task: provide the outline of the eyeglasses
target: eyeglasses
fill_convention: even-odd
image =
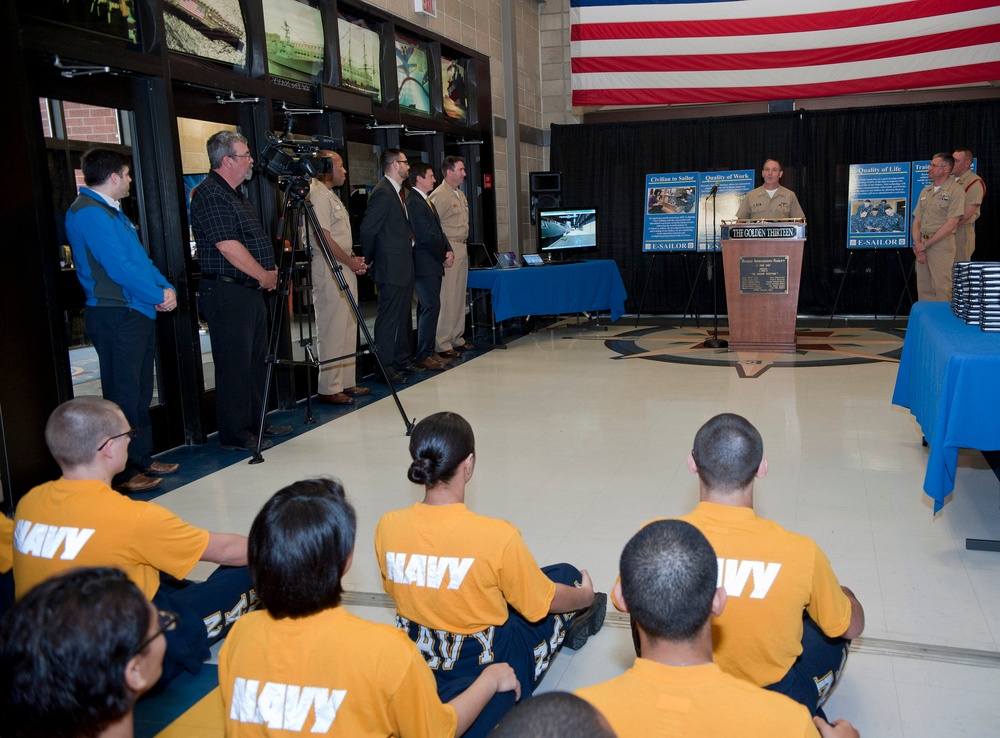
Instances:
[[[242,159],[244,158],[248,159],[252,158],[252,156],[249,152],[245,154],[234,154],[228,155],[232,158]]]
[[[157,610],[158,624],[158,629],[153,635],[143,640],[135,650],[135,654],[140,654],[157,638],[164,633],[175,630],[179,619],[179,614],[169,611]]]
[[[131,428],[124,432],[107,438],[98,448],[97,451],[101,451],[113,440],[126,436],[133,439],[138,435],[138,429],[134,428]]]
[[[398,159],[397,158],[396,163],[404,164],[408,165],[408,160],[406,159]]]

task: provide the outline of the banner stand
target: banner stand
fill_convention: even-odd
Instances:
[[[694,291],[705,262],[705,255],[703,254],[693,283],[691,279],[688,262],[688,253],[680,252],[684,259],[684,273],[686,286],[689,292],[689,296],[685,308],[683,319],[687,318],[689,308],[693,299]],[[635,327],[638,328],[649,284],[657,257],[661,254],[651,251],[652,255],[644,282],[643,288],[636,314]],[[700,328],[700,320],[699,315],[692,313],[698,328]],[[679,252],[663,252],[667,254],[675,254]]]
[[[907,297],[912,305],[914,301],[910,288],[910,284],[914,269],[915,259],[908,270],[904,267],[901,249],[894,249],[899,270],[904,282],[892,319],[894,323],[898,318],[904,297]],[[828,328],[832,327],[841,295],[848,276],[855,251],[851,248],[848,252],[848,258],[828,321]],[[876,277],[877,254],[886,251],[877,249],[869,251],[872,255],[872,278],[874,282]],[[876,320],[878,319],[877,306],[873,305],[872,312]]]

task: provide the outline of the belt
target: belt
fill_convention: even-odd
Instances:
[[[225,275],[210,273],[203,273],[200,278],[203,280],[215,281],[234,284],[253,289],[259,289],[260,285],[257,281],[252,279],[248,280],[230,277]]]

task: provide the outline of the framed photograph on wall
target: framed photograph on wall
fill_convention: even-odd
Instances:
[[[263,0],[264,22],[269,74],[280,77],[305,82],[314,82],[322,76],[324,55],[324,36],[320,10],[308,0]]]
[[[431,113],[429,61],[428,45],[424,42],[418,42],[397,34],[395,42],[397,77],[399,94],[398,99],[400,108],[426,115]]]
[[[468,122],[469,110],[469,89],[467,77],[467,59],[451,58],[441,55],[441,71],[443,110],[446,117],[457,121]]]
[[[340,45],[341,85],[370,95],[378,102],[382,102],[380,41],[378,33],[367,20],[340,13],[338,17],[338,26]]]

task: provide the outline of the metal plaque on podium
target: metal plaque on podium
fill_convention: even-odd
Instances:
[[[806,223],[801,220],[727,223],[722,225],[722,249],[730,330],[729,351],[790,353],[795,351],[795,329]]]

